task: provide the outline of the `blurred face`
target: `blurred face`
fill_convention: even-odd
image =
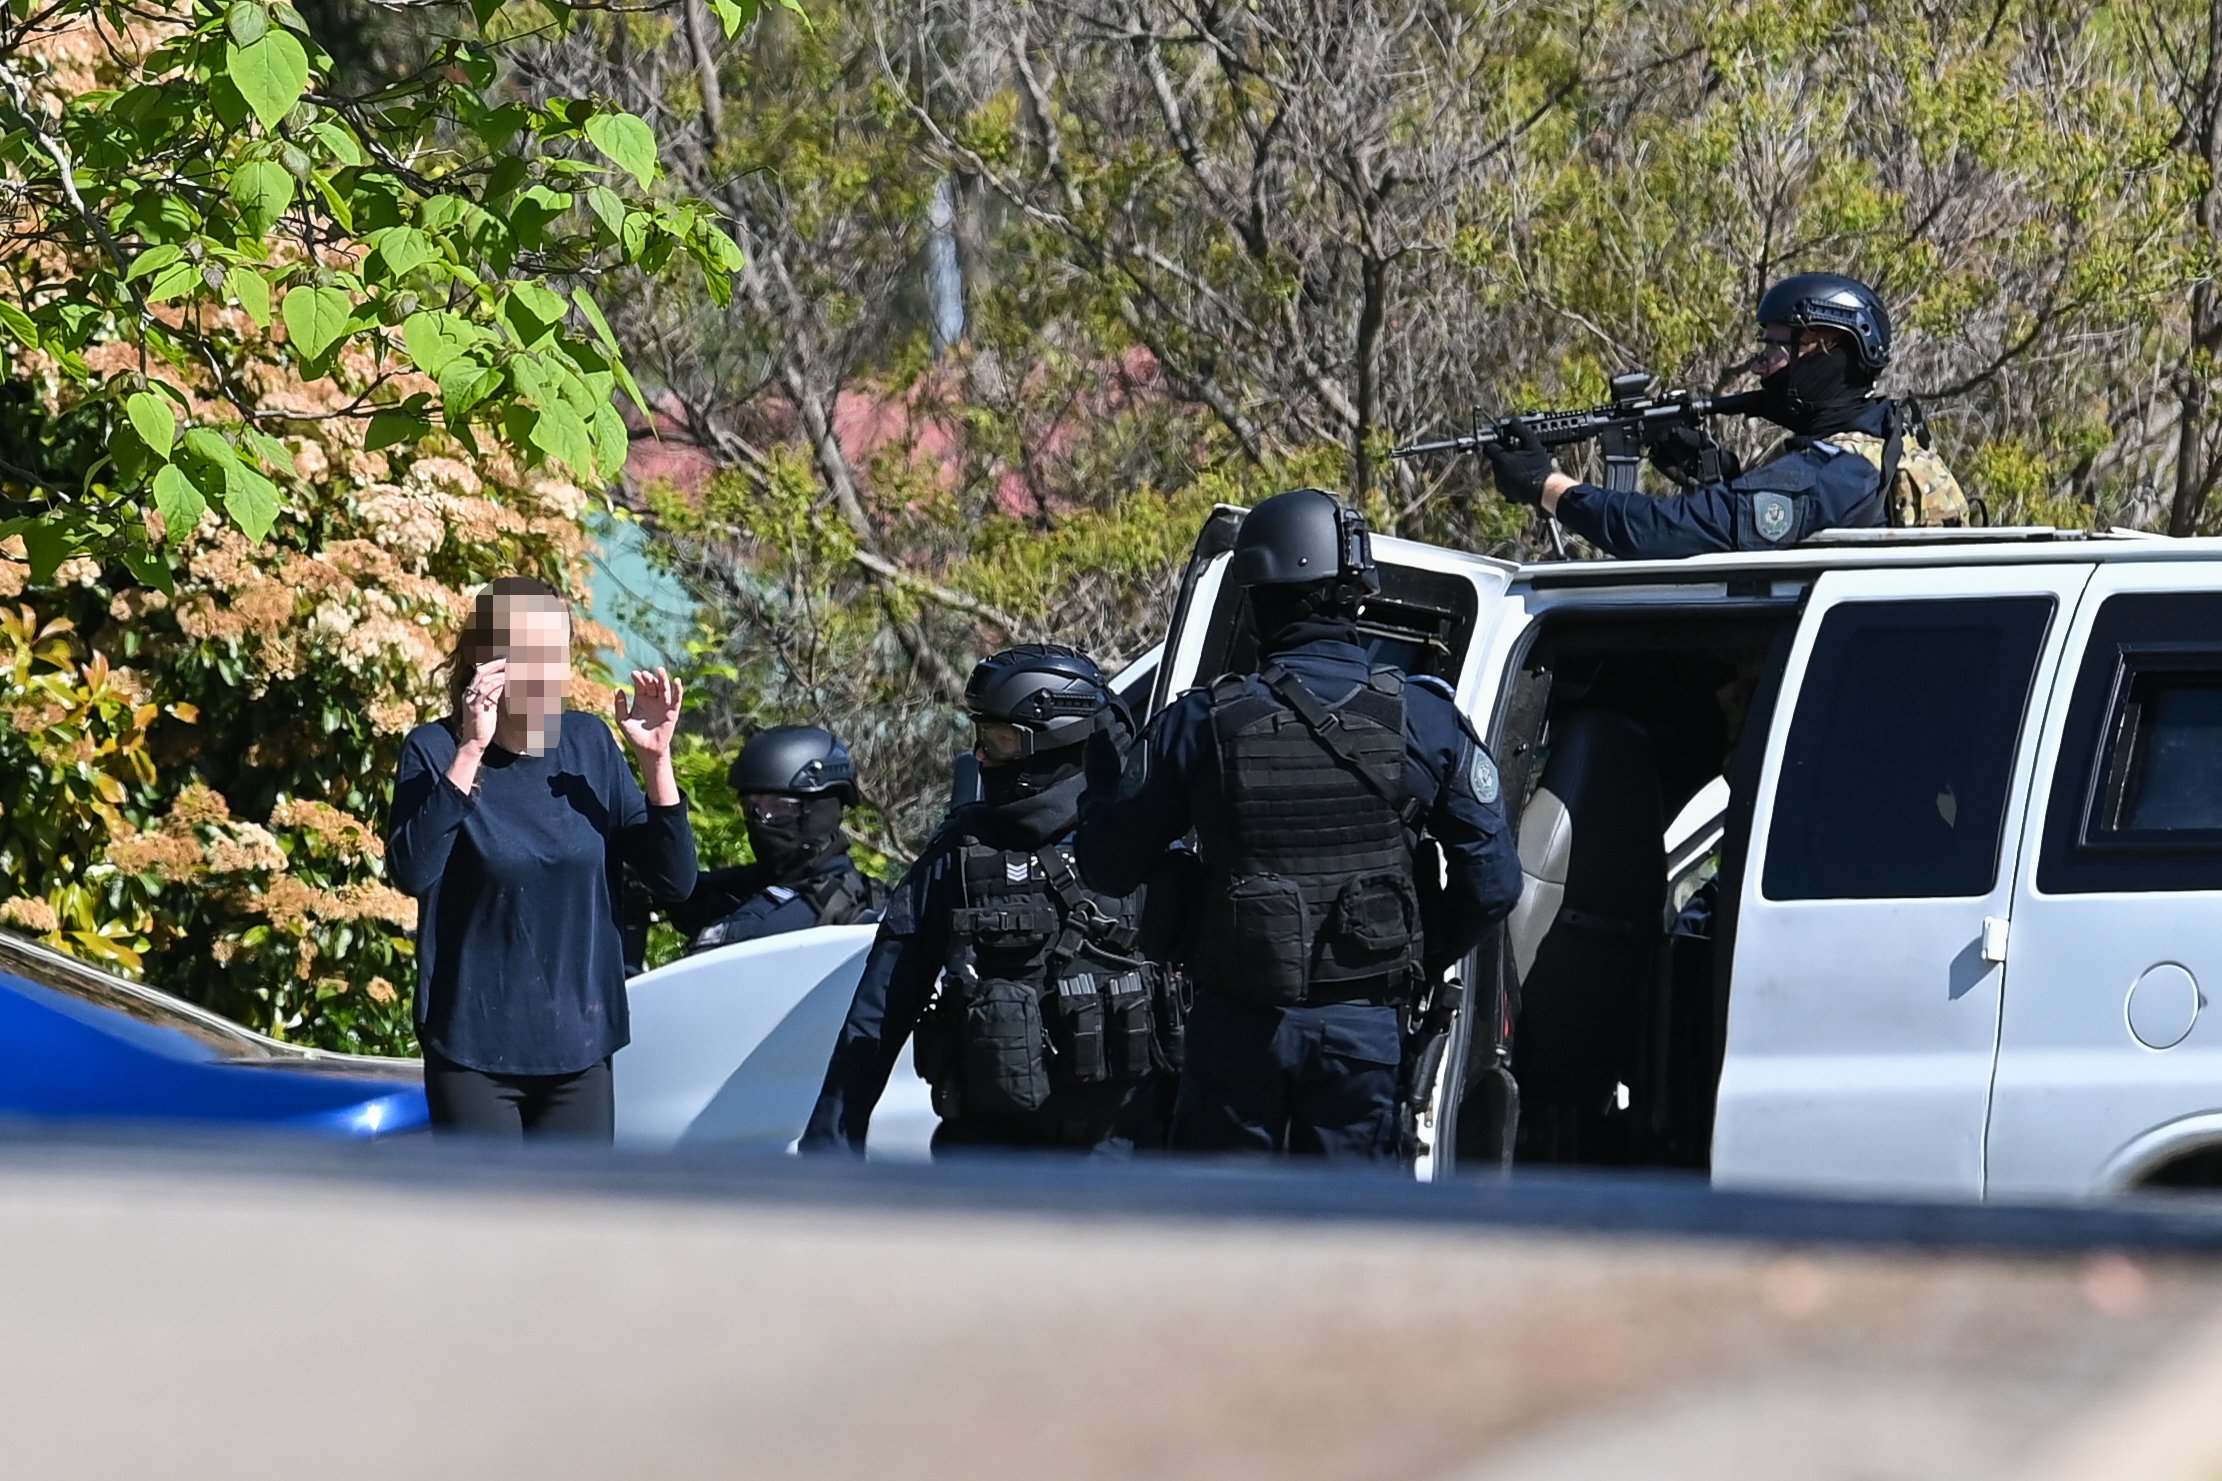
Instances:
[[[497,597],[495,631],[500,635],[494,656],[506,660],[506,682],[501,701],[502,722],[521,743],[517,748],[525,754],[542,754],[556,743],[565,694],[570,677],[570,621],[567,609],[532,597]]]

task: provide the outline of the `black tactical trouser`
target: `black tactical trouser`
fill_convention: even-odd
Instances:
[[[1180,1152],[1299,1153],[1344,1160],[1392,1160],[1399,1155],[1398,1101],[1403,1046],[1400,1009],[1392,1004],[1362,1001],[1304,1006],[1268,1006],[1200,989],[1187,1025],[1186,1060],[1173,1120],[1171,1147]]]
[[[1122,1158],[1136,1151],[1161,1149],[1165,1144],[1172,1087],[1169,1079],[1155,1079],[1136,1086],[1091,1094],[1084,1099],[1067,1092],[1055,1097],[1043,1111],[1030,1115],[1005,1115],[971,1112],[942,1120],[932,1138],[934,1156],[975,1150],[1052,1150]]]

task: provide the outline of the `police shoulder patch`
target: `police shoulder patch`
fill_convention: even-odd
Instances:
[[[1467,781],[1470,791],[1476,800],[1486,805],[1493,805],[1499,800],[1501,785],[1498,769],[1485,748],[1478,744],[1471,744]]]
[[[1769,492],[1752,494],[1752,511],[1755,531],[1762,538],[1772,543],[1780,543],[1791,531],[1797,522],[1793,500],[1784,494]]]

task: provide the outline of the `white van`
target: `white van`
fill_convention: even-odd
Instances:
[[[2205,1015],[2202,982],[2222,982],[2222,541],[1996,529],[1837,532],[1782,552],[1643,562],[1508,563],[1424,544],[1377,538],[1385,586],[1362,620],[1377,657],[1448,682],[1499,761],[1528,879],[1515,915],[1461,972],[1471,986],[1423,1120],[1422,1177],[1515,1163],[1708,1170],[1716,1183],[1966,1196],[2097,1193],[2153,1184],[2222,1186],[2222,1015]],[[1139,664],[1120,683],[1148,705],[1247,662],[1255,638],[1222,569],[1241,510],[1220,508],[1201,534],[1154,676]],[[716,990],[713,953],[635,981],[636,1046],[619,1057],[619,1129],[627,1122],[627,1087],[662,1078],[636,1023],[645,999]],[[690,1053],[704,1052],[702,1019],[682,1014]],[[922,1087],[900,1085],[898,1102],[923,1114]]]

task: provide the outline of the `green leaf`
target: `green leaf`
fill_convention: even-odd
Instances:
[[[469,414],[500,389],[503,378],[501,372],[468,358],[455,358],[436,377],[441,391],[444,417],[451,432],[458,428]]]
[[[592,437],[586,424],[569,406],[560,402],[543,408],[529,435],[529,443],[582,478],[592,479],[595,474]]]
[[[344,166],[358,167],[366,163],[366,158],[352,133],[341,123],[331,120],[322,120],[311,126],[310,134],[323,144],[330,156]]]
[[[188,430],[183,437],[182,455],[185,459],[220,473],[238,461],[237,454],[229,442],[211,428],[197,427]],[[204,491],[221,491],[221,481],[213,489],[204,481]]]
[[[30,317],[14,304],[0,302],[0,326],[22,345],[35,348],[41,343],[36,323]]]
[[[225,72],[266,129],[275,129],[302,97],[310,75],[307,54],[300,41],[286,30],[270,30],[248,46],[227,45]]]
[[[626,208],[622,198],[606,186],[596,186],[586,192],[587,204],[614,239],[622,240],[626,215]]]
[[[373,234],[376,255],[389,279],[397,281],[437,255],[437,250],[429,236],[423,231],[411,226],[396,226]]]
[[[58,565],[71,554],[77,542],[67,528],[49,520],[37,520],[23,525],[19,530],[25,544],[31,579],[34,584],[42,584],[50,579]]]
[[[267,281],[260,273],[243,265],[235,265],[228,271],[226,281],[228,290],[258,327],[267,330],[271,322],[270,289]]]
[[[418,210],[418,221],[426,231],[442,233],[451,231],[463,223],[471,208],[469,202],[455,195],[435,195],[424,200]]]
[[[173,242],[152,247],[138,255],[132,262],[125,275],[126,281],[134,281],[176,263],[182,255],[182,248]]]
[[[611,328],[598,305],[584,285],[573,289],[571,298],[603,347],[614,360],[620,353]]]
[[[634,176],[644,190],[652,183],[657,167],[657,147],[653,132],[643,120],[632,113],[599,113],[587,121],[585,132],[591,143],[614,163]]]
[[[352,301],[344,290],[326,287],[297,287],[287,293],[282,304],[282,317],[296,349],[309,361],[319,360],[345,332],[352,312]]]
[[[759,8],[756,0],[709,0],[711,8],[718,19],[726,38],[732,39],[753,20]]]
[[[453,314],[436,310],[424,310],[409,316],[402,325],[404,345],[411,359],[420,370],[436,379],[481,336],[476,326]]]
[[[127,397],[125,404],[126,414],[134,430],[150,450],[167,459],[175,443],[176,429],[174,412],[167,399],[150,392],[140,392]]]
[[[282,165],[273,160],[256,160],[241,166],[229,182],[228,192],[235,207],[240,213],[243,233],[249,238],[258,239],[267,236],[290,206],[294,197],[294,180]]]
[[[270,20],[268,10],[256,0],[243,0],[230,6],[227,16],[227,28],[233,42],[241,48],[250,47],[267,33]]]
[[[421,418],[397,412],[381,411],[371,417],[366,434],[365,450],[375,451],[394,445],[419,441],[431,433],[430,425]]]
[[[613,403],[605,402],[596,411],[593,424],[596,460],[601,476],[606,479],[615,479],[625,465],[630,449],[630,432],[622,415]]]
[[[503,307],[504,315],[523,343],[529,347],[545,337],[546,332],[562,322],[566,312],[565,301],[550,289],[529,280],[512,284]]]
[[[298,470],[291,453],[279,439],[251,427],[245,427],[242,434],[265,469],[275,468],[290,477],[298,477]]]
[[[233,521],[252,542],[261,542],[275,521],[280,503],[279,489],[271,479],[235,459],[225,470],[225,506]]]
[[[166,544],[178,545],[197,525],[207,507],[206,497],[181,468],[173,464],[166,464],[154,475],[153,490],[156,505],[164,520]]]
[[[156,274],[144,290],[144,297],[148,303],[160,303],[192,291],[201,281],[200,267],[188,261],[177,261]]]

